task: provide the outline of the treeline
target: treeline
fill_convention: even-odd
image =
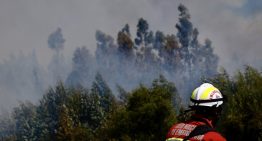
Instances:
[[[153,82],[151,87],[148,88],[142,85],[131,92],[127,92],[123,88],[119,87],[119,91],[120,95],[116,98],[100,74],[97,74],[91,89],[79,88],[67,88],[61,82],[54,88],[50,88],[47,92],[41,99],[38,105],[27,102],[21,103],[19,107],[14,108],[10,118],[2,119],[0,127],[4,127],[0,130],[1,140],[20,141],[37,141],[66,140],[70,141],[103,140],[163,140],[166,132],[169,126],[176,121],[176,113],[173,107],[175,103],[176,107],[180,106],[178,94],[177,96],[175,85],[169,82],[162,76],[161,76]],[[172,102],[175,99],[177,103]]]
[[[178,22],[173,29],[175,34],[166,34],[159,30],[155,31],[151,30],[149,24],[145,19],[141,18],[138,21],[136,28],[136,35],[131,36],[130,26],[127,24],[120,30],[115,38],[103,32],[98,30],[95,35],[97,44],[95,55],[92,55],[86,47],[80,47],[75,50],[73,58],[73,65],[72,70],[66,79],[65,84],[71,86],[91,86],[92,79],[97,71],[101,73],[111,88],[115,90],[115,84],[120,85],[127,90],[131,90],[138,86],[141,83],[148,86],[157,76],[162,75],[166,77],[170,81],[175,82],[178,86],[181,93],[185,92],[186,93],[188,89],[193,89],[192,87],[200,82],[201,77],[210,77],[217,74],[218,62],[218,56],[213,51],[212,42],[207,38],[203,44],[198,39],[199,32],[197,28],[195,28],[190,20],[190,15],[188,9],[182,4],[178,6],[179,14],[179,18]],[[58,29],[55,33],[50,35],[53,39],[55,36],[58,45],[64,43],[64,41],[60,30]]]
[[[60,83],[54,88],[50,88],[42,98],[38,104],[33,104],[29,102],[21,103],[19,107],[14,108],[11,117],[1,119],[0,126],[0,131],[1,139],[7,141],[74,141],[119,140],[127,141],[136,140],[146,140],[150,141],[159,140],[164,140],[169,127],[173,124],[188,118],[184,112],[187,107],[181,104],[181,100],[177,91],[174,83],[168,81],[162,76],[152,82],[150,88],[142,85],[129,92],[120,87],[118,88],[119,92],[118,96],[114,95],[100,74],[97,74],[91,89],[79,88],[69,88]],[[239,72],[231,79],[224,70],[217,77],[208,80],[216,86],[227,96],[222,116],[217,129],[230,141],[236,140],[240,141],[251,140],[256,140],[258,141],[262,139],[262,113],[261,106],[262,74],[252,67],[247,67],[243,72]]]

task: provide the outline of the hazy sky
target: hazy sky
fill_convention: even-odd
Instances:
[[[178,12],[177,8],[180,2],[187,6],[191,14],[191,20],[194,26],[199,29],[201,43],[206,38],[210,38],[215,49],[215,53],[220,56],[220,64],[230,70],[241,67],[246,64],[253,65],[262,69],[262,0],[0,0],[0,60],[7,59],[11,53],[18,54],[21,50],[24,54],[28,54],[35,50],[40,63],[47,65],[53,53],[47,46],[47,39],[50,33],[61,27],[65,40],[66,38],[64,53],[70,61],[75,48],[83,45],[87,46],[90,50],[94,51],[96,45],[95,36],[95,31],[98,29],[115,37],[120,29],[128,22],[134,37],[134,33],[138,19],[142,17],[148,21],[153,31],[160,30],[166,33],[176,33],[175,25],[178,20]]]

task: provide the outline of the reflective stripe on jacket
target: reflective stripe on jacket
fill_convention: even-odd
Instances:
[[[182,123],[179,123],[172,126],[169,131],[166,137],[166,141],[183,141],[183,139],[187,137],[197,126],[204,125],[208,124],[211,128],[212,127],[211,122],[206,119],[203,118],[202,121],[190,121]],[[191,138],[190,137],[190,141],[226,141],[226,139],[217,132],[215,131],[208,131],[202,135],[198,135]],[[207,122],[203,122],[204,119]]]

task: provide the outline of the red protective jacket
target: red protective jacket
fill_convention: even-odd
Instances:
[[[187,136],[191,133],[190,132],[194,130],[194,128],[200,125],[205,125],[205,124],[213,128],[213,125],[212,125],[210,120],[198,116],[197,119],[202,119],[200,120],[193,120],[182,123],[179,123],[172,126],[169,131],[166,137],[166,141],[181,141]],[[202,135],[200,135],[190,138],[190,141],[226,141],[226,139],[217,132],[215,131],[210,131]]]

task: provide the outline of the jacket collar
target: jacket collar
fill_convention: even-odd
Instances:
[[[214,128],[212,122],[212,120],[207,118],[202,115],[197,114],[193,114],[195,115],[192,115],[192,120],[202,122],[211,127]]]

